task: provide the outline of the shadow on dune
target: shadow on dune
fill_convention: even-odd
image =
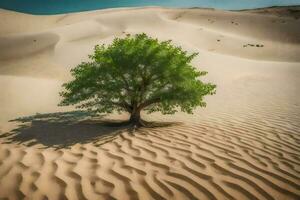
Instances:
[[[128,130],[128,127],[125,122],[115,121],[110,120],[108,121],[102,120],[103,116],[94,113],[83,111],[75,111],[71,112],[62,112],[56,113],[38,114],[31,116],[19,118],[10,121],[21,122],[18,128],[13,130],[12,131],[1,136],[6,138],[7,143],[14,143],[23,144],[27,146],[32,146],[36,144],[41,144],[46,147],[63,148],[69,147],[77,143],[84,144],[90,142],[97,146],[112,141],[120,132]]]

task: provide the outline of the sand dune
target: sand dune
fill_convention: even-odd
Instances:
[[[299,94],[300,76],[300,20],[292,16],[285,10],[271,12],[253,11],[234,12],[199,9],[135,8],[137,9],[118,9],[49,16],[35,16],[0,10],[0,74],[0,199],[79,199],[208,199],[251,200],[255,199],[278,200],[300,200],[300,98]],[[163,122],[173,122],[168,126],[153,128],[143,128],[135,131],[105,123],[126,119],[126,115],[112,115],[93,118],[81,112],[70,112],[72,107],[65,108],[57,107],[61,85],[70,78],[69,70],[77,64],[85,60],[95,44],[110,43],[113,38],[141,32],[163,39],[172,39],[174,43],[190,51],[200,52],[194,63],[198,68],[209,72],[206,79],[217,84],[217,94],[207,98],[208,108],[196,110],[193,116],[181,113],[172,116],[163,116],[159,114],[143,115],[145,119]]]
[[[54,48],[56,44],[59,40],[58,36],[52,33],[40,33],[42,34],[24,35],[17,36],[3,37],[1,39],[0,48],[5,50],[6,51],[1,51],[0,55],[0,59],[3,60],[18,59],[24,57],[33,56],[32,54],[38,53],[42,51],[53,51]],[[39,43],[36,45],[34,44]],[[15,45],[18,44],[17,46]]]

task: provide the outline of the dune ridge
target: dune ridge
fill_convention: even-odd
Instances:
[[[46,16],[36,16],[0,10],[0,45],[0,199],[30,199],[37,200],[48,199],[52,200],[71,199],[77,200],[94,199],[147,199],[270,200],[298,200],[300,196],[300,95],[299,91],[300,79],[300,39],[300,20],[284,15],[262,14],[249,11],[235,12],[201,9],[130,8]],[[114,38],[143,32],[163,40],[172,39],[174,44],[182,46],[186,50],[200,53],[193,63],[198,69],[210,72],[204,80],[217,83],[217,94],[206,99],[207,107],[203,109],[196,109],[193,116],[181,113],[171,116],[164,116],[157,113],[143,116],[146,120],[172,124],[164,127],[144,128],[133,131],[123,127],[104,126],[101,120],[115,121],[124,120],[129,116],[114,114],[97,118],[66,118],[65,114],[74,109],[57,107],[62,83],[70,79],[69,69],[87,59],[95,44],[110,43]],[[31,120],[21,123],[25,116]]]

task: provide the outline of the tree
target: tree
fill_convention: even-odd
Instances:
[[[143,33],[132,36],[128,34],[125,38],[115,38],[111,45],[96,45],[93,54],[89,56],[91,62],[83,62],[70,71],[74,79],[67,83],[63,84],[64,91],[59,94],[64,98],[59,105],[77,105],[78,108],[85,108],[102,113],[111,113],[114,111],[122,112],[124,111],[130,114],[129,122],[140,127],[146,124],[141,118],[141,111],[145,109],[149,113],[159,111],[163,114],[173,114],[179,110],[190,113],[198,106],[202,107],[207,106],[202,97],[214,94],[216,86],[210,83],[204,83],[198,78],[207,74],[207,72],[201,71],[197,71],[191,64],[192,59],[199,54],[195,53],[189,53],[180,47],[173,46],[170,41],[160,41],[150,37]]]

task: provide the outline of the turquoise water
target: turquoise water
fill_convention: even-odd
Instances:
[[[110,8],[126,7],[147,6],[153,6],[176,7],[201,7],[221,9],[230,10],[235,10],[257,8],[276,6],[300,5],[300,0],[0,0],[0,8],[2,8],[16,11],[34,14],[56,14],[74,12],[92,10]]]

